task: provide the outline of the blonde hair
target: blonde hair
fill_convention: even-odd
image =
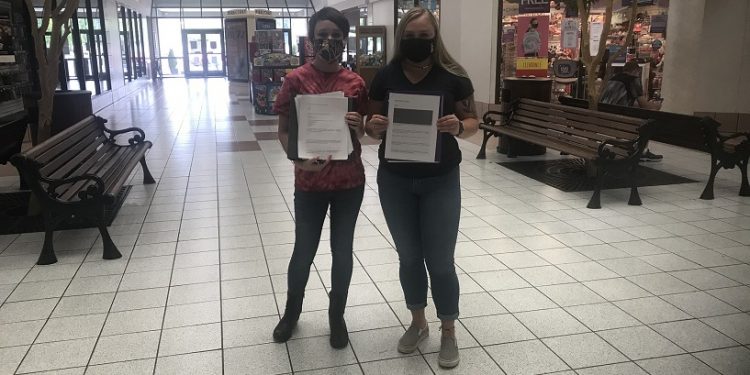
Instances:
[[[435,31],[434,47],[433,52],[431,57],[434,64],[457,76],[468,78],[468,74],[464,68],[450,55],[444,45],[440,35],[438,22],[434,15],[426,9],[421,7],[416,7],[411,9],[406,13],[397,26],[395,35],[394,52],[391,62],[402,62],[405,58],[400,52],[400,44],[406,29],[408,23],[426,14]]]

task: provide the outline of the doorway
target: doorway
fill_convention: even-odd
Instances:
[[[183,30],[183,36],[185,75],[187,77],[214,77],[225,76],[225,60],[223,34],[221,29],[213,30]]]

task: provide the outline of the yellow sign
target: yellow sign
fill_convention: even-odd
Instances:
[[[546,58],[517,58],[517,70],[547,70],[548,61]]]

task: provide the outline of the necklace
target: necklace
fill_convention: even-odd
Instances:
[[[411,67],[415,68],[419,70],[425,71],[430,69],[433,65],[432,61],[428,63],[423,65],[416,64],[412,62],[408,61],[407,64]]]

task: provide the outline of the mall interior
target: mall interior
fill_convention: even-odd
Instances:
[[[102,259],[105,242],[91,217],[74,215],[52,238],[57,263],[38,265],[45,238],[43,219],[32,174],[20,176],[10,157],[45,145],[39,141],[38,54],[45,49],[34,41],[30,8],[41,25],[45,12],[65,0],[0,0],[0,273],[0,374],[532,374],[587,375],[750,374],[750,187],[746,186],[750,134],[750,4],[747,0],[636,0],[636,20],[630,20],[632,0],[600,0],[591,6],[586,39],[572,1],[496,0],[79,0],[59,60],[52,124],[62,151],[74,125],[92,114],[105,119],[110,129],[140,128],[152,145],[144,157],[156,183],[146,184],[137,159],[121,165],[123,188],[106,210],[108,231],[122,258]],[[644,96],[662,104],[658,113],[635,112],[677,131],[650,141],[649,150],[664,157],[660,162],[637,162],[641,205],[628,205],[631,180],[614,178],[601,193],[601,209],[586,208],[593,191],[587,159],[547,146],[509,156],[511,138],[483,132],[457,141],[464,158],[460,165],[461,214],[454,262],[460,285],[460,316],[455,325],[462,363],[454,369],[439,368],[440,324],[431,299],[426,307],[431,334],[412,355],[399,354],[396,343],[411,322],[399,278],[399,260],[378,196],[378,139],[362,138],[366,184],[354,236],[354,271],[345,315],[351,344],[340,350],[329,346],[328,306],[331,276],[330,222],[326,219],[298,325],[290,341],[276,344],[271,333],[285,309],[288,264],[295,244],[294,169],[278,140],[278,118],[272,106],[285,75],[314,56],[306,39],[308,18],[327,5],[341,11],[352,25],[341,63],[369,81],[394,53],[395,26],[408,9],[420,5],[435,14],[446,49],[465,68],[473,85],[478,117],[495,110],[501,128],[514,122],[508,112],[525,84],[538,84],[528,98],[545,101],[557,111],[575,111],[559,97],[585,99],[587,67],[575,61],[608,50],[613,72],[632,59],[639,63]],[[526,58],[521,40],[531,16],[540,22],[544,50]],[[577,108],[574,113],[582,123],[596,116],[605,124],[625,117]],[[542,74],[526,75],[523,62],[541,60]],[[717,170],[712,197],[704,195],[714,164]],[[634,36],[624,52],[618,52],[632,26]],[[47,49],[55,34],[47,31]],[[606,5],[612,3],[609,26]]]

